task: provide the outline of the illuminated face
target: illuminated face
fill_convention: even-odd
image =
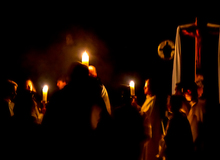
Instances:
[[[26,83],[26,90],[33,91],[33,85],[31,81],[32,80],[27,80]]]
[[[60,90],[63,89],[66,84],[67,83],[61,80],[58,80],[57,82],[57,86]]]
[[[13,99],[16,97],[17,93],[17,86],[14,86],[14,90],[12,98]]]
[[[149,82],[148,79],[145,83],[144,90],[144,94],[146,94],[146,95],[150,93],[149,86]]]
[[[192,99],[191,92],[192,91],[188,90],[184,93],[184,95],[187,101],[191,101]]]
[[[96,77],[97,77],[96,67],[95,69],[95,67],[90,65],[88,68],[89,70],[89,76]]]
[[[14,90],[17,95],[17,86],[14,86]]]

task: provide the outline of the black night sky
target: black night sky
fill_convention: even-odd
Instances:
[[[178,25],[192,23],[195,21],[195,12],[190,13],[187,6],[180,9],[173,6],[161,4],[156,5],[136,4],[129,3],[125,4],[122,3],[118,4],[106,3],[101,4],[93,2],[92,4],[84,3],[86,4],[55,4],[49,3],[45,4],[34,3],[30,4],[11,4],[6,5],[1,19],[1,69],[2,75],[17,81],[21,80],[21,77],[25,75],[32,78],[39,93],[42,86],[47,82],[52,92],[56,87],[56,78],[66,70],[71,62],[76,61],[81,61],[81,54],[86,50],[90,56],[90,64],[94,65],[97,69],[98,75],[106,86],[110,93],[115,89],[122,84],[128,84],[132,78],[136,83],[136,93],[143,94],[143,86],[145,78],[155,76],[165,83],[164,88],[169,93],[171,82],[172,64],[172,60],[166,61],[161,59],[157,53],[157,48],[160,42],[167,39],[175,41],[176,29]],[[220,19],[217,13],[209,13],[208,18],[210,23],[220,24]],[[69,34],[71,38],[69,41],[66,40]],[[190,11],[194,11],[193,7],[191,7]]]

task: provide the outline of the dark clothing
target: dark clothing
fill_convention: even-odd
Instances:
[[[13,135],[11,131],[12,131],[13,127],[12,123],[13,121],[13,116],[12,118],[9,110],[8,103],[8,102],[2,99],[1,98],[0,105],[0,133],[1,131],[0,136],[0,140],[1,152],[3,148],[4,150],[4,146],[5,147],[10,145],[7,143],[11,143],[11,141],[10,137]]]
[[[144,134],[143,118],[139,113],[137,109],[128,105],[124,105],[114,110],[113,114],[114,124],[114,136],[113,143],[114,141],[113,150],[114,157],[112,159],[116,160],[127,159],[137,160],[140,158],[141,154],[141,146],[142,142],[146,139],[145,132]]]
[[[5,124],[9,123],[11,117],[9,108],[8,103],[8,102],[2,99],[0,101],[0,121],[1,125],[5,125]]]
[[[35,105],[34,99],[33,98],[33,94],[28,90],[21,90],[18,94],[15,100],[14,115],[14,116],[16,119],[16,123],[19,124],[19,123],[23,125],[23,123],[26,123],[27,125],[34,124],[34,117],[31,116],[31,113],[32,109]]]
[[[170,120],[169,119],[167,133],[164,139],[165,139],[166,147],[165,152],[166,160],[181,160],[192,159],[193,149],[193,143],[192,134],[191,130],[190,125],[185,114],[178,112],[177,113],[176,112]]]
[[[105,150],[105,146],[109,145],[104,141],[108,136],[108,126],[109,119],[107,111],[103,101],[100,95],[99,85],[97,83],[86,76],[81,79],[77,79],[77,77],[68,83],[63,89],[58,91],[52,95],[47,107],[47,110],[44,116],[42,123],[44,137],[43,139],[46,152],[46,156],[56,158],[60,156],[68,158],[87,159],[88,157],[97,159],[101,156],[97,154],[97,148]],[[94,130],[91,125],[91,114],[94,104],[101,108],[100,119],[97,128]],[[106,145],[102,147],[98,147],[99,144],[103,144]],[[102,143],[100,142],[102,139]]]
[[[35,101],[33,97],[33,94],[28,90],[22,89],[18,91],[18,94],[15,100],[14,114],[13,121],[13,131],[12,129],[13,137],[12,136],[13,143],[12,141],[14,154],[22,157],[26,156],[27,152],[31,154],[36,154],[35,152],[39,149],[41,145],[39,139],[40,141],[40,127],[39,125],[35,123],[35,117],[33,117],[31,113],[32,109],[35,105]]]

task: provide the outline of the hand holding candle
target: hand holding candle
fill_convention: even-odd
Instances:
[[[47,102],[47,99],[48,87],[47,85],[44,85],[43,90],[43,100],[41,101]]]
[[[130,92],[131,96],[135,96],[135,86],[134,81],[130,81]]]
[[[85,51],[82,56],[82,64],[84,64],[88,66],[89,66],[89,56],[86,51]]]

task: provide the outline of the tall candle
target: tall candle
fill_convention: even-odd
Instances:
[[[88,66],[89,66],[89,56],[86,51],[85,51],[82,56],[82,63]]]
[[[47,85],[44,85],[43,90],[43,101],[46,102],[47,102],[47,99],[48,87]]]
[[[135,86],[134,81],[130,81],[130,92],[131,96],[134,96],[135,94]]]

